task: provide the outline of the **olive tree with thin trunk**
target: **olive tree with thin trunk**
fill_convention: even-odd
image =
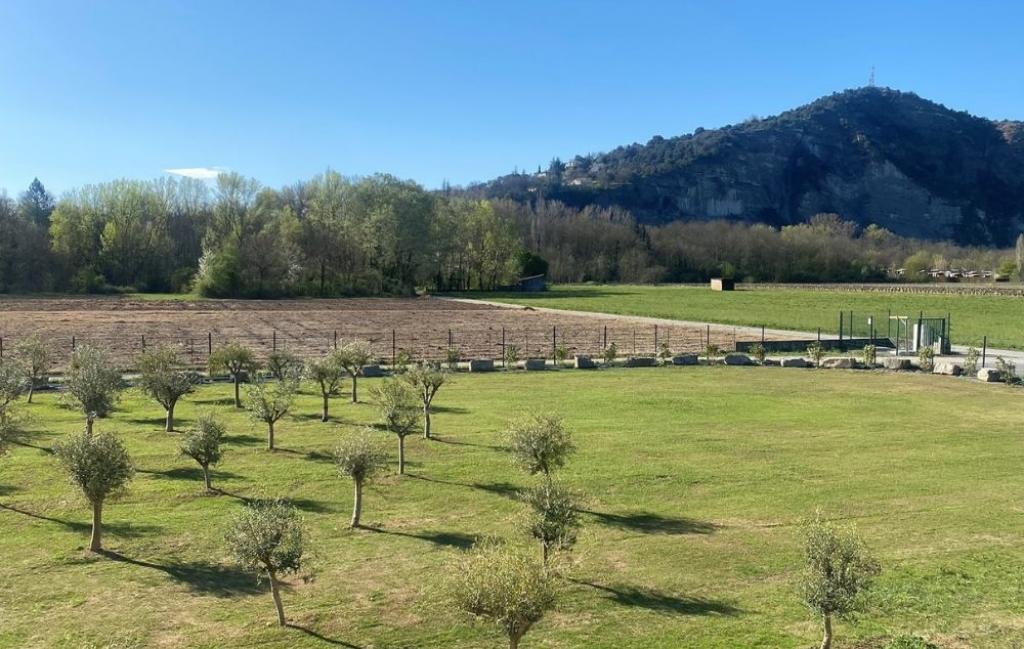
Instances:
[[[223,456],[222,444],[226,430],[224,425],[210,413],[205,413],[198,418],[194,428],[187,430],[182,437],[179,448],[181,454],[191,458],[197,462],[202,469],[206,493],[213,492],[210,475],[210,468],[219,464]]]
[[[15,402],[27,391],[29,384],[28,376],[22,364],[8,359],[0,359],[0,416],[10,410]]]
[[[384,381],[372,391],[379,408],[380,424],[385,430],[397,436],[399,443],[399,474],[405,475],[405,438],[418,427],[419,419],[419,405],[414,394],[408,385],[396,379],[390,379]]]
[[[509,649],[518,649],[525,634],[556,606],[556,594],[554,576],[538,561],[518,550],[487,542],[468,552],[450,572],[451,576],[448,586],[449,597],[456,608],[499,627],[507,636]]]
[[[509,422],[505,434],[515,463],[531,475],[541,473],[546,476],[565,465],[570,455],[576,451],[570,432],[565,429],[562,418],[555,415],[542,413],[522,417]]]
[[[102,551],[102,520],[103,506],[107,499],[124,489],[134,474],[134,469],[126,448],[119,438],[109,433],[94,434],[86,431],[73,434],[63,441],[55,445],[54,451],[73,483],[79,487],[92,508],[92,534],[89,549],[94,552]]]
[[[403,373],[401,378],[409,384],[417,394],[422,406],[424,439],[431,439],[431,408],[432,402],[439,390],[448,381],[448,373],[435,366],[424,363],[413,366]]]
[[[256,500],[248,503],[244,509],[236,515],[226,535],[226,539],[232,554],[237,562],[245,569],[256,573],[259,579],[266,577],[270,583],[271,591],[277,613],[279,625],[286,626],[286,620],[280,594],[280,577],[301,571],[305,540],[305,534],[302,518],[293,506],[278,500]]]
[[[344,369],[350,375],[352,382],[352,403],[358,403],[357,386],[358,376],[363,367],[369,364],[372,357],[372,351],[369,345],[360,341],[354,341],[345,343],[338,348],[337,355],[338,361]]]
[[[141,354],[137,360],[137,368],[140,375],[137,381],[138,388],[145,394],[157,401],[165,410],[165,432],[174,432],[174,413],[177,402],[184,396],[194,392],[198,377],[195,373],[182,368],[177,354],[172,348],[164,346]]]
[[[268,357],[266,361],[266,368],[273,379],[282,380],[294,379],[301,376],[303,364],[300,358],[294,354],[286,350],[275,350]]]
[[[320,358],[307,361],[305,373],[307,377],[319,386],[322,399],[322,408],[321,421],[326,423],[329,419],[329,398],[339,395],[345,376],[345,369],[342,364],[338,352],[331,352]]]
[[[868,552],[852,527],[842,528],[822,519],[820,515],[807,525],[805,532],[805,553],[806,565],[801,583],[803,597],[810,610],[820,616],[823,626],[823,638],[820,649],[831,649],[833,637],[832,619],[848,616],[860,607],[863,595],[880,571],[879,564]]]
[[[95,418],[105,418],[114,407],[124,387],[121,371],[116,368],[105,351],[90,345],[81,345],[73,352],[68,371],[65,376],[65,390],[64,400],[69,406],[86,414],[86,433],[91,435]]]
[[[32,403],[35,388],[43,384],[48,378],[49,371],[52,366],[52,354],[49,345],[42,340],[36,333],[19,341],[14,348],[16,357],[28,375],[29,382],[27,396],[27,402]]]
[[[268,450],[275,451],[275,424],[288,413],[293,404],[298,391],[298,382],[294,380],[286,380],[271,383],[264,381],[258,381],[248,387],[246,394],[246,407],[254,420],[268,424]]]
[[[254,374],[258,367],[253,351],[243,345],[236,343],[229,343],[218,348],[210,356],[208,361],[210,373],[226,373],[231,377],[234,385],[234,397],[235,407],[239,409],[243,407],[240,395],[240,385],[245,377]]]
[[[388,456],[378,440],[379,433],[370,428],[343,436],[335,451],[335,459],[340,475],[350,477],[354,484],[354,497],[351,527],[359,527],[362,508],[363,488],[374,476],[386,467]]]
[[[529,535],[541,543],[543,563],[547,566],[551,552],[558,550],[569,550],[575,545],[580,526],[579,513],[581,506],[581,500],[575,492],[549,477],[545,477],[539,484],[524,491],[520,496],[529,509],[525,521],[525,528]]]

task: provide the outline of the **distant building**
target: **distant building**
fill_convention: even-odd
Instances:
[[[499,287],[499,290],[504,291],[535,292],[542,292],[547,290],[545,275],[541,274],[517,279],[515,283],[511,285]]]

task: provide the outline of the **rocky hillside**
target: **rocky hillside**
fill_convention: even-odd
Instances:
[[[834,212],[864,225],[875,223],[903,236],[953,240],[964,244],[1010,245],[1024,225],[1024,122],[992,121],[953,110],[905,92],[879,88],[864,88],[835,94],[777,116],[667,139],[659,137],[594,156],[578,157],[567,163],[553,162],[549,169],[535,174],[514,174],[468,189],[471,194],[527,200],[538,195],[575,205],[618,206],[629,210],[643,223],[664,223],[672,220],[726,218],[781,225],[803,221],[820,212]]]

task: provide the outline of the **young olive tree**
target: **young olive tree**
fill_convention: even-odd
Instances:
[[[202,469],[203,473],[205,488],[208,494],[213,491],[210,477],[210,467],[219,464],[223,455],[222,442],[226,431],[225,426],[210,413],[205,413],[199,417],[194,428],[187,430],[181,439],[179,450],[182,455],[189,457],[196,461]]]
[[[541,543],[543,563],[547,567],[550,553],[555,550],[568,550],[576,543],[580,522],[579,518],[580,500],[576,493],[550,478],[545,478],[537,485],[523,492],[521,499],[528,505],[529,509],[525,522],[526,531]]]
[[[856,611],[859,607],[863,594],[880,571],[879,564],[870,555],[852,528],[840,528],[822,519],[819,514],[805,529],[805,549],[806,565],[801,585],[804,599],[811,611],[821,616],[823,624],[823,638],[820,649],[831,649],[833,634],[832,623],[834,617],[844,617]]]
[[[12,408],[13,403],[19,399],[28,389],[29,381],[23,365],[12,360],[0,359],[0,417]]]
[[[335,351],[327,354],[321,358],[307,361],[305,373],[307,377],[317,384],[320,390],[322,399],[322,408],[321,421],[326,423],[329,419],[329,401],[331,397],[336,396],[340,393],[342,383],[345,377],[345,370],[339,357],[339,353]]]
[[[42,340],[36,333],[19,341],[14,348],[16,357],[28,375],[29,385],[28,384],[27,402],[31,404],[35,388],[41,385],[47,378],[52,365],[52,354],[49,345]]]
[[[166,418],[165,425],[165,432],[174,432],[174,412],[177,402],[184,396],[193,392],[198,379],[196,374],[182,368],[177,354],[172,347],[163,346],[149,352],[144,352],[138,357],[137,366],[140,375],[137,384],[141,391],[155,400],[165,409]]]
[[[822,360],[825,354],[825,350],[823,346],[820,342],[816,341],[807,346],[807,353],[814,362],[816,368],[820,368]]]
[[[402,379],[409,384],[416,393],[422,404],[424,438],[431,439],[431,404],[438,391],[447,381],[449,374],[436,367],[423,363],[410,368],[402,375]]]
[[[249,503],[234,519],[226,535],[226,540],[235,559],[242,567],[257,574],[258,578],[266,577],[269,582],[280,625],[285,626],[286,620],[279,590],[279,577],[301,571],[304,550],[305,536],[302,519],[297,510],[283,501],[275,500],[257,500]]]
[[[378,404],[381,426],[387,431],[397,436],[399,443],[399,474],[405,475],[405,438],[418,427],[419,407],[414,394],[407,384],[395,379],[384,381],[373,389],[373,395]]]
[[[565,429],[561,417],[549,414],[534,414],[510,421],[505,434],[514,460],[521,468],[531,475],[541,473],[549,477],[552,472],[565,465],[568,458],[575,450],[570,433]]]
[[[268,424],[268,450],[273,451],[275,447],[275,424],[288,413],[298,392],[298,382],[294,380],[287,380],[272,383],[257,381],[248,387],[246,394],[246,407],[254,420]]]
[[[387,463],[387,455],[378,439],[379,434],[370,428],[344,436],[335,450],[335,459],[340,474],[351,478],[354,484],[354,500],[351,527],[359,527],[361,517],[363,489],[365,485],[376,474],[385,468]]]
[[[301,374],[303,368],[303,364],[300,358],[291,352],[284,350],[276,350],[269,355],[266,362],[266,369],[273,378],[279,380],[286,380],[298,378]]]
[[[134,469],[126,448],[117,436],[109,433],[92,434],[89,430],[71,435],[63,441],[55,445],[54,451],[73,483],[80,488],[93,510],[90,550],[97,553],[102,549],[102,512],[105,501],[123,489],[134,475]]]
[[[360,341],[353,341],[344,344],[336,350],[337,360],[345,371],[351,376],[352,384],[352,403],[358,403],[357,386],[358,374],[370,361],[372,357],[372,351],[368,344]]]
[[[457,609],[498,626],[508,637],[509,649],[518,649],[523,636],[556,605],[556,597],[554,578],[541,563],[519,551],[489,542],[476,547],[464,556],[453,569],[448,588],[452,602]]]
[[[104,350],[90,345],[81,345],[73,352],[68,371],[65,377],[65,400],[72,408],[82,411],[86,416],[86,433],[91,435],[95,418],[107,416],[113,408],[124,386],[120,370],[115,367]]]
[[[236,408],[243,408],[240,396],[240,384],[245,376],[254,374],[258,366],[252,350],[238,343],[230,343],[216,349],[209,357],[209,369],[211,373],[226,373],[231,376],[234,386],[234,399]]]

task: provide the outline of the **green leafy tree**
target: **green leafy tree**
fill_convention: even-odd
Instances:
[[[510,649],[517,649],[526,633],[554,608],[557,600],[554,578],[540,562],[519,551],[490,542],[479,545],[469,552],[453,567],[448,587],[449,596],[457,609],[497,626],[507,635]]]
[[[287,625],[280,594],[280,577],[297,573],[302,569],[306,540],[302,518],[294,507],[280,500],[254,500],[235,516],[226,535],[228,546],[236,561],[244,568],[268,579],[280,626]]]
[[[337,361],[351,377],[352,383],[352,403],[358,403],[357,384],[358,376],[364,366],[369,364],[372,357],[372,351],[368,344],[360,341],[354,341],[343,344],[337,349]]]
[[[208,361],[210,373],[226,373],[232,378],[234,386],[234,397],[235,407],[239,409],[243,407],[240,395],[240,385],[244,378],[251,376],[256,372],[258,365],[252,350],[238,343],[230,343],[217,348],[210,356]]]
[[[570,433],[565,428],[562,418],[555,415],[542,413],[525,416],[513,420],[508,423],[505,434],[514,462],[529,474],[533,475],[540,473],[548,477],[556,470],[564,466],[570,456],[576,449]]]
[[[71,407],[80,411],[86,415],[86,433],[91,434],[95,418],[107,416],[115,405],[124,387],[121,371],[116,368],[105,351],[90,345],[79,345],[73,353],[68,370],[65,376],[65,402]]]
[[[117,436],[109,433],[94,434],[90,431],[74,434],[55,445],[54,452],[68,474],[73,484],[79,487],[93,510],[90,550],[96,552],[102,551],[102,516],[104,504],[108,498],[124,489],[134,474],[134,469],[126,448]]]
[[[579,512],[581,505],[580,499],[577,494],[550,477],[546,477],[538,484],[522,493],[522,500],[530,507],[525,522],[525,528],[531,536],[540,542],[544,566],[548,565],[549,557],[553,550],[568,550],[576,543],[578,531],[580,527]]]
[[[411,366],[401,377],[414,390],[422,404],[424,438],[431,439],[431,405],[437,393],[448,380],[448,373],[426,363]]]
[[[276,350],[269,355],[266,361],[266,369],[274,379],[281,380],[293,380],[301,376],[303,365],[302,361],[294,354],[285,350]]]
[[[36,333],[19,341],[15,347],[16,357],[28,375],[29,383],[27,397],[27,402],[32,404],[34,390],[46,381],[52,365],[52,357],[50,346]]]
[[[407,384],[395,379],[390,379],[384,381],[373,389],[373,395],[378,405],[379,413],[379,422],[383,429],[393,434],[398,438],[399,446],[399,474],[404,475],[405,471],[405,438],[417,428],[419,423],[419,407],[416,396]]]
[[[602,357],[606,366],[611,366],[618,357],[618,349],[616,343],[612,342],[602,351]]]
[[[28,377],[22,364],[8,359],[0,359],[0,415],[8,411],[14,403],[24,395],[29,385]]]
[[[804,551],[806,563],[801,583],[803,598],[810,610],[820,616],[823,624],[823,638],[820,649],[831,649],[833,638],[832,619],[845,617],[857,611],[862,602],[862,597],[880,571],[879,563],[868,553],[863,543],[852,528],[842,528],[824,520],[819,515],[806,526]]]
[[[387,454],[379,442],[377,433],[370,428],[343,436],[335,451],[336,464],[341,475],[351,478],[354,484],[354,496],[351,528],[359,527],[362,509],[363,490],[366,483],[387,466]]]
[[[157,401],[165,410],[166,417],[165,432],[174,432],[174,411],[179,400],[184,396],[193,392],[199,377],[194,373],[183,368],[176,352],[170,347],[164,346],[140,354],[136,362],[139,375],[137,382],[138,388],[145,394]]]
[[[345,376],[345,370],[338,352],[331,352],[320,358],[307,361],[306,366],[306,376],[314,382],[320,389],[322,400],[322,408],[321,421],[326,423],[329,419],[329,398],[339,395]]]
[[[245,406],[254,420],[265,423],[268,427],[268,450],[275,451],[275,424],[288,413],[292,406],[298,391],[298,382],[293,380],[287,380],[270,383],[259,380],[247,387],[246,393]]]
[[[816,367],[820,368],[822,360],[825,354],[825,350],[823,346],[820,342],[816,341],[807,346],[807,353],[813,361]]]
[[[199,417],[194,428],[188,429],[182,437],[179,448],[180,454],[191,458],[198,463],[203,472],[205,488],[208,494],[213,491],[211,483],[210,468],[219,464],[223,456],[222,444],[226,431],[225,426],[210,413],[205,413]]]

